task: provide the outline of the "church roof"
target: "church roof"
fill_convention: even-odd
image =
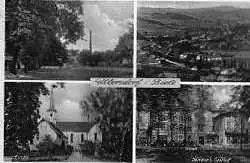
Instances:
[[[56,124],[58,128],[62,131],[67,132],[89,132],[89,130],[97,123],[93,122],[57,122]]]

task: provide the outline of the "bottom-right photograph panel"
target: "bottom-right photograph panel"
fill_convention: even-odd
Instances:
[[[136,158],[137,162],[189,163],[197,162],[201,163],[205,162],[236,163],[250,162],[250,86],[234,85],[182,85],[181,88],[168,89],[152,88],[145,88],[137,89],[137,106]]]

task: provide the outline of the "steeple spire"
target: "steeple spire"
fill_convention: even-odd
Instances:
[[[48,112],[56,112],[56,110],[54,106],[54,102],[53,93],[53,86],[51,89],[50,99],[50,103],[49,108],[47,111]]]
[[[56,110],[54,106],[53,90],[53,86],[51,89],[50,99],[50,103],[49,107],[47,111],[48,120],[52,123],[56,123],[56,117],[55,119],[56,114],[55,116],[56,112]]]

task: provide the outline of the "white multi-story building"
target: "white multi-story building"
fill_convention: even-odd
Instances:
[[[168,142],[172,140],[176,142],[183,142],[185,138],[186,135],[186,141],[191,141],[197,144],[203,145],[211,142],[210,137],[209,139],[208,135],[213,138],[215,134],[213,131],[213,122],[212,117],[213,117],[212,113],[206,112],[202,113],[204,114],[204,123],[200,125],[200,122],[196,116],[194,112],[189,113],[185,113],[180,111],[172,113],[168,111],[162,111],[161,114],[160,119],[156,119],[155,121],[158,121],[150,125],[153,125],[152,130],[152,142],[156,141],[159,136],[162,139],[167,140]],[[138,134],[144,134],[144,137],[146,137],[147,130],[149,129],[150,121],[150,114],[148,113],[142,112],[144,113],[139,113],[138,124]],[[170,120],[170,115],[172,116],[172,120]],[[138,135],[139,137],[143,137],[143,135]]]

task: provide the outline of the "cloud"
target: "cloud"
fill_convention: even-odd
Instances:
[[[219,107],[223,104],[229,102],[232,98],[232,94],[233,96],[234,91],[232,90],[233,86],[212,86],[210,89],[210,90],[213,94],[213,100],[216,101],[217,105],[217,107]]]
[[[123,12],[124,8],[122,7],[121,6],[120,10],[118,5],[117,7],[116,4],[112,5],[104,5],[101,3],[85,3],[84,5],[83,3],[84,12],[84,16],[82,16],[82,19],[84,23],[86,36],[85,37],[86,41],[82,40],[78,40],[76,44],[74,45],[70,44],[69,48],[78,49],[80,50],[89,48],[89,30],[93,31],[92,32],[92,35],[93,51],[101,51],[110,50],[114,49],[118,42],[120,37],[129,30],[129,23],[131,22],[131,18],[129,14],[127,13],[128,16],[123,18],[118,16],[113,16],[119,13],[124,13],[122,12],[118,12],[118,9]],[[110,7],[113,7],[119,8],[114,11],[117,11],[113,13],[108,12],[108,8],[112,8]]]
[[[59,88],[54,89],[53,93],[54,101],[55,108],[57,111],[56,117],[57,121],[81,121],[82,119],[81,113],[81,109],[79,105],[80,101],[90,94],[89,93],[96,89],[96,88],[91,87],[90,84],[65,84],[64,88],[57,87]],[[41,118],[45,118],[47,116],[47,112],[46,112],[49,107],[50,103],[50,96],[42,96],[40,97],[41,105],[39,109]],[[51,87],[51,83],[46,83],[45,85],[49,90]]]
[[[78,102],[77,104],[77,102],[66,99],[61,103],[63,104],[60,104],[56,105],[57,113],[56,120],[59,121],[81,121],[82,117],[81,119],[81,110],[79,104]]]

